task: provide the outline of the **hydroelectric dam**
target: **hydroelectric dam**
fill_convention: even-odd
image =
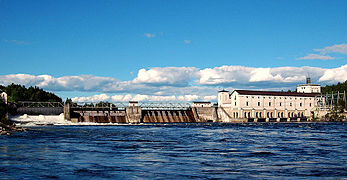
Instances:
[[[176,103],[160,103],[146,102],[140,103],[136,101],[130,101],[127,103],[98,103],[97,105],[69,103],[35,102],[21,102],[17,110],[17,114],[40,115],[58,115],[63,113],[66,120],[76,123],[81,122],[104,123],[130,123],[134,124],[143,123],[194,123],[217,122],[225,123],[260,122],[295,122],[308,121],[309,119],[305,117],[271,118],[233,117],[229,111],[223,107],[219,107],[208,102]]]

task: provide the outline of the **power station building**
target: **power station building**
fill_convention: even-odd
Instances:
[[[231,118],[236,119],[245,119],[243,118],[252,119],[281,119],[299,118],[303,119],[312,116],[316,109],[318,105],[324,101],[324,99],[321,95],[321,89],[320,85],[310,83],[309,77],[306,84],[297,86],[297,92],[289,92],[267,91],[238,90],[236,90],[231,92],[223,90],[218,92],[218,106],[224,109],[228,113]]]

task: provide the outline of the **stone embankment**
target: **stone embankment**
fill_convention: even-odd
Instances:
[[[0,123],[0,135],[11,135],[12,132],[25,132],[26,130],[25,128],[12,126],[13,125],[8,125]]]

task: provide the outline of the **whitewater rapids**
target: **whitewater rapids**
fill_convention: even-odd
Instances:
[[[86,122],[82,122],[74,123],[65,119],[64,120],[64,115],[63,113],[59,115],[29,115],[25,114],[23,115],[10,117],[11,121],[15,122],[16,126],[22,127],[35,126],[39,126],[58,125],[124,125],[126,124],[110,123],[100,123]]]

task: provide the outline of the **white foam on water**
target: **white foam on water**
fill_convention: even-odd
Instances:
[[[64,114],[56,115],[29,115],[25,114],[20,116],[15,116],[11,117],[11,120],[14,121],[17,126],[31,126],[50,125],[71,125],[71,122],[64,119]]]
[[[100,123],[86,122],[82,122],[74,123],[65,119],[64,118],[64,114],[56,115],[31,115],[23,114],[25,115],[15,116],[11,117],[10,119],[15,122],[16,126],[22,127],[37,126],[57,125],[94,125],[92,126],[99,125],[103,126],[108,125],[144,125],[143,123],[139,124],[116,123]]]

